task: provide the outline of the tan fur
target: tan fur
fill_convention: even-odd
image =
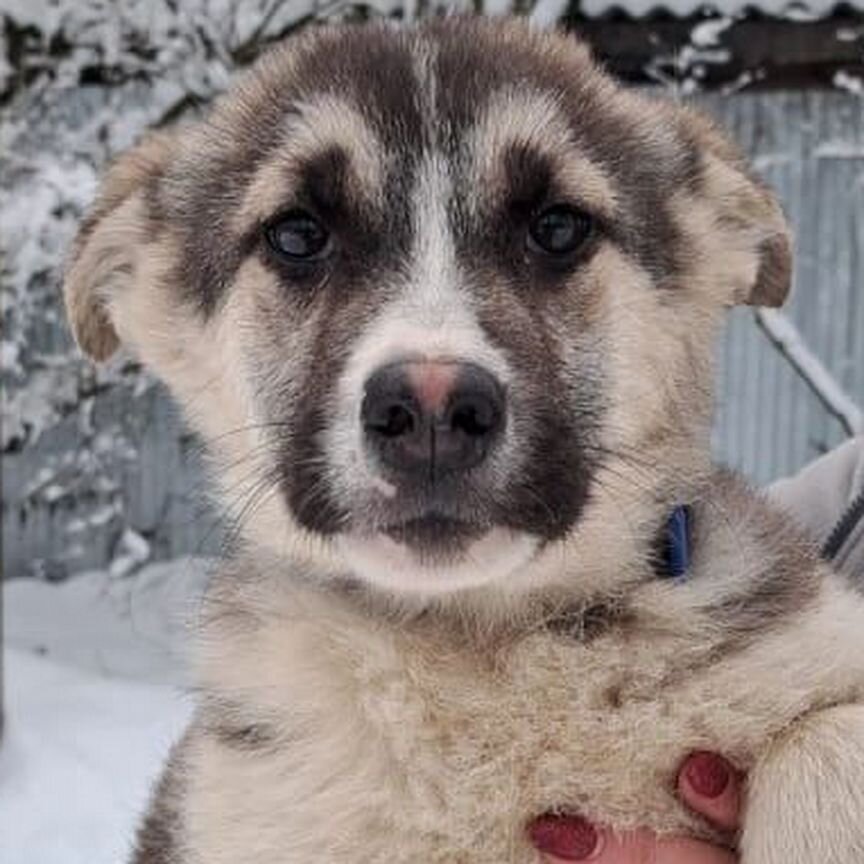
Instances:
[[[476,182],[491,190],[503,182],[498,176],[502,154],[512,145],[531,146],[560,162],[563,182],[572,187],[572,194],[610,219],[615,215],[616,197],[612,180],[593,162],[584,156],[580,158],[569,152],[564,160],[560,154],[572,147],[572,133],[562,121],[559,107],[545,93],[513,88],[500,91],[491,98],[476,126],[470,145],[470,151],[477,155]]]
[[[864,599],[816,559],[811,548],[758,498],[710,466],[712,347],[725,307],[736,302],[779,304],[789,289],[789,234],[772,196],[749,176],[735,149],[700,117],[620,91],[591,64],[584,49],[564,37],[534,34],[515,23],[432,24],[427,32],[372,30],[370,38],[410,53],[409,68],[421,84],[418,156],[410,190],[412,242],[404,257],[372,286],[294,285],[259,253],[220,261],[196,287],[189,257],[215,255],[290,205],[303,160],[338,146],[350,156],[352,205],[389,206],[387,180],[401,157],[370,109],[331,86],[326,97],[300,89],[284,143],[257,160],[255,123],[309,56],[336,51],[340,31],[325,29],[279,48],[191,133],[144,143],[114,169],[73,256],[66,285],[70,320],[84,351],[102,359],[122,341],[168,383],[209,446],[226,510],[241,517],[244,551],[226,563],[205,604],[199,657],[200,709],[170,771],[181,778],[153,811],[176,822],[170,858],[141,848],[137,864],[228,864],[263,861],[529,863],[538,859],[526,840],[526,823],[549,810],[575,811],[620,828],[638,825],[717,837],[674,799],[675,771],[692,749],[720,750],[752,778],[742,843],[744,864],[849,864],[864,843],[859,788],[864,787]],[[375,368],[405,354],[480,362],[514,394],[576,402],[591,383],[603,395],[594,433],[583,445],[596,461],[589,500],[565,535],[543,543],[528,532],[496,525],[451,566],[424,566],[394,540],[390,551],[377,535],[319,534],[304,527],[272,479],[289,435],[272,434],[272,405],[291,417],[337,363],[340,371],[310,403],[325,410],[329,424],[318,436],[329,460],[323,478],[361,511],[396,493],[364,455],[357,422],[364,382]],[[684,163],[687,143],[698,144],[697,178],[664,193],[677,265],[660,267],[633,244],[606,242],[564,281],[530,304],[505,280],[474,272],[459,257],[449,207],[465,165],[471,182],[465,213],[479,221],[499,204],[509,177],[501,161],[514,143],[545,157],[560,188],[611,224],[625,219],[634,193],[618,166],[572,140],[561,96],[509,85],[485,94],[454,153],[436,139],[436,69],[443,40],[465,32],[472,50],[531,57],[559,80],[578,75],[595,123],[636,142],[647,166]],[[670,507],[692,502],[696,515],[693,573],[683,586],[653,576],[650,551]],[[527,422],[516,416],[488,467],[491,497],[523,468]],[[210,200],[191,205],[200,182],[212,183],[230,212],[222,224]],[[239,191],[219,187],[226,166],[249,182]],[[336,299],[326,303],[319,289],[336,287]],[[211,247],[192,243],[216,229]]]
[[[103,183],[99,198],[93,206],[87,222],[82,227],[68,266],[64,288],[68,317],[81,349],[95,359],[104,360],[116,351],[120,342],[105,308],[106,299],[130,279],[132,266],[130,253],[140,241],[141,219],[134,216],[127,218],[119,210],[138,194],[143,183],[165,167],[173,148],[171,135],[157,133],[148,137],[136,148],[122,157],[109,171]],[[112,228],[106,232],[102,223],[107,216],[114,216]],[[89,242],[94,231],[97,235],[94,242]]]
[[[861,819],[864,812],[864,706],[857,704],[830,708],[809,717],[775,742],[753,772],[750,782],[750,798],[742,840],[744,860],[776,862],[789,861],[817,861],[836,862],[864,860],[864,839],[861,832]]]
[[[329,95],[298,107],[299,117],[285,124],[285,147],[273,161],[260,169],[237,213],[237,231],[248,230],[278,211],[296,180],[292,175],[292,168],[306,156],[320,152],[323,147],[341,145],[351,154],[358,190],[363,194],[376,198],[381,194],[381,146],[359,112],[350,104]]]
[[[226,467],[215,474],[220,497],[229,519],[236,518],[261,481],[265,468],[266,445],[241,374],[249,359],[249,344],[236,336],[243,333],[253,342],[256,296],[254,290],[235,294],[218,318],[202,329],[194,319],[192,310],[172,297],[167,270],[171,257],[163,247],[151,256],[143,256],[137,274],[141,290],[126,290],[110,297],[111,318],[124,344],[142,355],[157,375],[170,381],[193,426],[216,445],[219,461]],[[280,498],[270,494],[256,501],[255,518],[249,524],[250,537],[257,543],[303,560],[309,555],[307,546],[317,551],[319,545],[297,528],[282,542],[285,524],[292,520]],[[252,261],[242,275],[251,289],[263,278]],[[269,282],[259,301],[265,303]]]

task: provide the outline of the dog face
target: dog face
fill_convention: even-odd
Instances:
[[[224,495],[252,541],[398,593],[440,594],[483,585],[528,587],[601,558],[609,544],[633,545],[704,463],[710,414],[711,348],[719,312],[734,301],[779,305],[789,285],[789,244],[782,216],[770,195],[747,176],[736,153],[704,120],[672,105],[652,103],[616,87],[572,38],[534,33],[520,23],[457,19],[405,30],[382,26],[315,30],[273,51],[198,125],[147,139],[113,168],[77,242],[65,286],[71,319],[82,348],[100,358],[125,342],[171,386],[212,450]]]

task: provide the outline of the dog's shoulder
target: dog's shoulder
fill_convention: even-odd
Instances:
[[[156,785],[145,817],[137,831],[131,864],[183,864],[187,859],[182,843],[184,804],[186,785],[186,766],[185,751],[193,734],[191,728],[175,745]]]
[[[690,506],[689,567],[683,579],[654,578],[634,592],[635,627],[659,646],[664,636],[677,638],[688,644],[685,677],[710,681],[718,674],[729,675],[741,692],[750,689],[746,682],[760,682],[769,691],[774,674],[813,683],[832,678],[860,691],[864,678],[864,620],[864,594],[820,556],[818,544],[783,509],[736,474],[725,470],[714,472]]]
[[[751,487],[742,477],[728,470],[717,470],[693,506],[693,581],[697,590],[705,592],[707,613],[740,636],[767,632],[806,610],[817,602],[831,571],[820,558],[817,544],[783,511],[762,492]]]

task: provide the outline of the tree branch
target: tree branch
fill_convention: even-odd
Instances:
[[[756,322],[774,346],[790,364],[830,414],[838,420],[850,436],[864,432],[864,412],[840,386],[830,372],[806,344],[800,332],[786,316],[774,309],[760,308],[755,311]]]

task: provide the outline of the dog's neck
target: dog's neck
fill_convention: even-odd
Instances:
[[[572,571],[566,582],[517,595],[486,587],[458,594],[429,598],[398,596],[371,587],[347,573],[313,584],[314,589],[333,594],[366,616],[403,628],[447,630],[455,637],[481,647],[503,642],[539,630],[546,630],[585,643],[633,620],[634,612],[629,597],[639,585],[654,579],[682,582],[686,579],[691,551],[691,509],[679,504],[655,528],[639,551],[640,564],[637,576],[610,592],[585,596],[579,593],[578,576]]]
[[[701,476],[686,489],[672,489],[672,483],[657,483],[650,491],[643,489],[640,502],[627,510],[626,529],[619,534],[605,532],[601,541],[589,527],[576,543],[562,548],[560,556],[545,556],[556,565],[542,572],[526,574],[517,588],[507,581],[433,596],[388,591],[369,584],[344,569],[323,572],[320,565],[272,557],[257,548],[254,557],[262,567],[315,594],[330,595],[363,616],[397,628],[445,631],[461,641],[480,646],[504,642],[544,629],[566,635],[578,641],[588,641],[634,618],[634,594],[649,582],[681,582],[686,574],[691,542],[687,503],[710,497],[710,478]]]

